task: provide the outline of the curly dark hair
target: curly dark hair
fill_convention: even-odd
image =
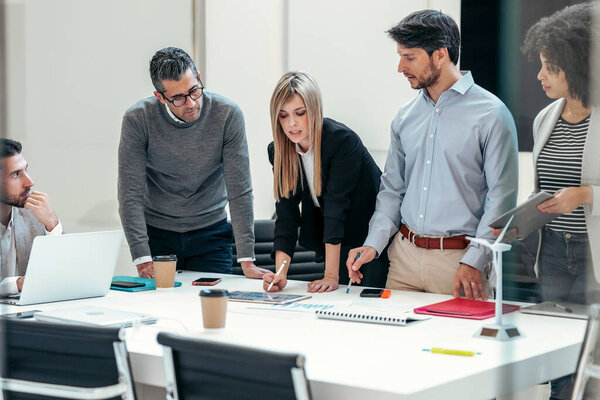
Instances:
[[[456,65],[459,59],[461,39],[459,29],[455,21],[449,16],[437,10],[421,10],[412,13],[403,19],[386,32],[390,38],[394,39],[400,45],[410,48],[421,48],[427,52],[430,57],[434,51],[442,48],[447,48],[450,60]]]
[[[561,70],[564,71],[570,96],[580,100],[587,108],[590,100],[590,45],[592,33],[592,16],[594,7],[592,3],[583,3],[567,7],[547,17],[542,18],[529,29],[521,49],[522,53],[528,56],[530,60],[536,60],[541,53],[548,61],[550,72],[557,73]]]

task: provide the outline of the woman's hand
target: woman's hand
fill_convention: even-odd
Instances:
[[[263,282],[263,289],[268,292],[277,292],[283,290],[287,284],[287,278],[286,274],[282,273],[276,276],[276,274],[272,272],[268,272],[262,276]],[[273,284],[269,290],[269,287],[272,282]]]
[[[306,290],[310,293],[317,293],[329,292],[337,289],[339,285],[338,284],[338,279],[330,277],[325,277],[322,279],[318,280],[308,283],[308,290]]]
[[[592,203],[593,192],[590,186],[585,186],[583,187],[569,187],[558,190],[554,195],[554,197],[537,206],[537,208],[540,212],[547,213],[567,214],[572,212],[583,203]]]

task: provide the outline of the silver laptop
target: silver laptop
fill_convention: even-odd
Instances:
[[[108,293],[122,243],[123,235],[121,230],[111,231],[66,234],[58,236],[39,236],[34,239],[24,282],[20,296],[2,297],[0,302],[15,305],[26,305],[103,296]]]
[[[147,315],[134,312],[91,306],[82,306],[73,308],[65,308],[35,313],[34,318],[38,320],[50,322],[56,322],[73,323],[90,326],[119,327],[131,327],[135,321],[141,324],[150,324],[156,322],[156,318]]]
[[[561,302],[560,303],[552,302],[544,302],[530,306],[520,308],[520,312],[524,313],[542,315],[561,317],[580,319],[588,319],[588,310],[589,306],[585,305]]]

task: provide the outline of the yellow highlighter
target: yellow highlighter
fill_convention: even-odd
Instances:
[[[431,353],[440,354],[452,355],[461,356],[471,357],[476,355],[477,354],[481,354],[471,351],[464,350],[446,349],[437,347],[433,347],[430,349],[423,349],[423,351],[430,351]]]

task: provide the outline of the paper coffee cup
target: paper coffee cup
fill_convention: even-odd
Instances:
[[[153,260],[155,279],[155,284],[157,289],[162,288],[170,288],[174,287],[175,276],[176,270],[176,265],[177,259],[176,255],[166,255],[162,256],[154,256]]]
[[[202,309],[203,325],[205,329],[221,329],[225,327],[226,315],[228,296],[228,291],[219,289],[202,289],[200,294]]]

